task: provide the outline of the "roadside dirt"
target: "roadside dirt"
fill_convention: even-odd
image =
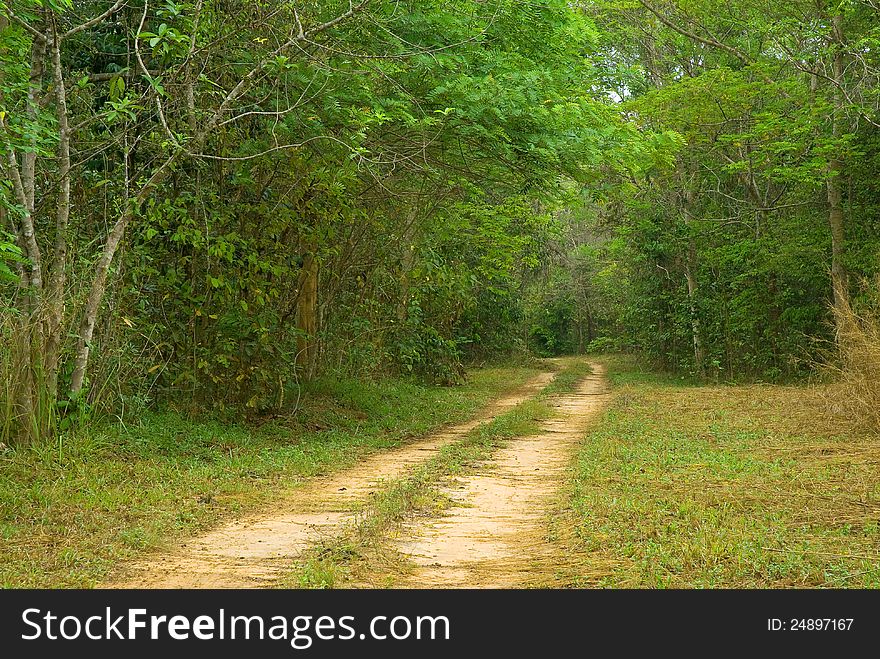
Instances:
[[[440,519],[418,521],[403,527],[393,547],[407,558],[412,569],[404,575],[376,575],[378,583],[408,588],[497,588],[545,586],[553,583],[553,572],[564,559],[547,539],[547,512],[564,479],[565,472],[589,424],[609,401],[603,367],[593,363],[593,374],[583,381],[574,393],[550,400],[559,413],[544,424],[540,435],[512,440],[478,474],[453,482],[443,493],[457,503]]]
[[[227,523],[164,554],[148,556],[129,567],[124,578],[105,584],[104,588],[243,588],[270,587],[292,563],[301,552],[316,541],[331,536],[352,517],[353,511],[386,481],[400,476],[431,457],[443,446],[458,440],[470,430],[536,394],[553,379],[555,373],[547,372],[539,375],[517,390],[491,404],[472,420],[408,443],[400,447],[370,456],[354,467],[323,478],[314,479],[304,486],[293,489],[277,504],[275,512],[265,512]]]

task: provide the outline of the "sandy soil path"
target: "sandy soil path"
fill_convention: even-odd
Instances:
[[[164,554],[149,556],[129,567],[124,578],[104,585],[108,588],[241,588],[270,587],[308,546],[325,537],[330,536],[352,517],[353,511],[387,480],[397,478],[434,455],[442,446],[458,440],[470,430],[536,394],[554,378],[553,372],[541,374],[514,392],[492,403],[472,420],[408,443],[401,447],[372,455],[353,467],[324,478],[314,479],[304,486],[293,489],[270,511],[229,522]]]
[[[558,493],[571,460],[589,425],[607,403],[609,398],[602,365],[593,363],[593,374],[583,381],[574,393],[552,399],[559,415],[543,423],[541,435],[511,440],[478,474],[459,480],[443,492],[457,503],[443,518],[404,525],[394,546],[416,566],[409,574],[394,577],[394,586],[412,588],[489,588],[522,587],[551,584],[553,571],[562,559],[553,545],[547,541],[546,520],[552,497]]]

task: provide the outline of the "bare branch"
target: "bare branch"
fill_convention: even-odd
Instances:
[[[800,61],[788,47],[777,39],[774,39],[774,43],[786,52],[792,65],[801,72],[809,74],[831,83],[844,97],[847,102],[854,108],[858,108],[859,104],[854,101],[848,91],[839,80],[820,71],[818,67],[814,68],[809,67],[802,63]],[[866,112],[858,109],[858,114],[866,121],[873,126],[880,128],[880,124],[869,116]]]
[[[218,126],[223,126],[240,120],[249,116],[272,116],[280,118],[301,107],[310,103],[318,97],[330,83],[328,78],[321,87],[306,100],[305,95],[311,86],[312,82],[311,80],[301,95],[293,105],[283,110],[275,111],[250,111],[239,114],[219,123]]]
[[[739,50],[733,47],[713,39],[702,37],[677,25],[665,16],[657,9],[644,0],[639,0],[640,4],[661,21],[664,25],[678,33],[689,38],[694,41],[722,50],[732,55],[747,65],[752,64],[753,60]]]
[[[298,32],[297,37],[302,40],[305,36],[305,35],[302,23],[297,10],[295,6],[293,8],[294,17],[296,22]]]
[[[148,76],[150,75],[141,54],[139,43],[139,35],[143,32],[143,28],[145,23],[149,8],[149,2],[144,2],[144,9],[134,41],[134,46],[136,58],[143,73]],[[160,121],[166,134],[172,142],[179,147],[178,141],[168,125],[159,93],[156,91],[154,99]]]
[[[227,95],[199,135],[196,142],[203,141],[219,124],[222,118],[229,110],[232,104],[248,89],[250,85],[271,61],[299,42],[308,40],[316,35],[332,28],[350,18],[369,4],[370,0],[363,0],[358,5],[354,5],[352,0],[349,0],[349,10],[322,24],[293,36],[274,50],[244,76],[239,81]]]
[[[128,80],[134,79],[138,77],[138,73],[131,71],[126,71],[122,72],[102,73],[92,73],[88,74],[88,80],[90,83],[101,82],[106,82],[118,77]],[[151,76],[157,76],[160,72],[156,70],[151,71],[143,71]]]
[[[702,37],[697,34],[679,26],[665,16],[657,9],[644,0],[638,0],[640,4],[655,16],[666,26],[676,32],[694,41],[723,51],[734,56],[746,66],[756,63],[751,57],[734,47],[711,38]],[[762,73],[758,72],[762,79],[769,85],[775,85],[776,81]],[[784,90],[780,90],[780,94],[785,97],[789,96]]]
[[[353,0],[349,0],[349,9],[345,12],[330,20],[307,31],[296,36],[296,40],[306,40],[322,32],[326,31],[348,19],[367,5],[371,0],[363,0],[357,5],[353,5]]]
[[[312,142],[319,140],[327,140],[335,142],[341,145],[350,151],[353,151],[351,145],[338,138],[332,136],[322,135],[309,138],[300,142],[296,143],[275,146],[255,154],[237,157],[231,157],[200,153],[189,153],[191,157],[222,161],[236,162],[253,160],[275,152],[283,150],[300,148]]]
[[[127,0],[117,0],[110,8],[100,15],[86,22],[75,27],[63,34],[60,38],[64,39],[80,32],[88,29],[100,23],[114,14],[125,6]]]

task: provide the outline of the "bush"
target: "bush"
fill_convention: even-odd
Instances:
[[[587,353],[595,354],[619,352],[620,348],[618,341],[610,337],[605,336],[597,338],[592,341],[587,345],[586,350]]]

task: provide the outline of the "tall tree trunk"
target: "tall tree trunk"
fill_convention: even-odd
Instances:
[[[59,130],[58,160],[60,180],[56,210],[55,244],[46,300],[45,345],[43,366],[46,378],[47,394],[53,402],[57,397],[59,364],[64,310],[64,299],[66,284],[67,254],[67,233],[70,213],[71,171],[70,143],[66,91],[61,59],[60,44],[57,26],[53,21],[52,39],[50,47],[54,90],[56,99]]]
[[[827,185],[827,194],[829,206],[829,220],[832,243],[831,281],[832,281],[835,308],[839,310],[844,307],[848,299],[848,273],[844,262],[845,246],[845,229],[844,225],[845,219],[840,182],[840,173],[842,169],[842,163],[838,160],[833,160],[830,166],[830,176]]]
[[[304,257],[299,277],[298,284],[299,291],[296,310],[296,327],[298,331],[296,364],[301,368],[306,379],[310,379],[314,376],[316,365],[317,341],[318,275],[319,275],[318,262],[313,251],[308,251]]]
[[[848,274],[844,261],[845,247],[845,219],[841,179],[843,164],[841,159],[835,157],[830,161],[827,183],[827,195],[832,248],[831,279],[832,283],[835,309],[841,311],[847,304],[849,295]],[[832,118],[832,134],[836,141],[843,133],[842,129],[844,106],[844,101],[841,89],[844,81],[844,40],[842,24],[842,16],[838,14],[832,17],[834,49],[832,66],[834,89],[834,106]]]
[[[592,311],[590,306],[588,305],[586,310],[587,328],[587,344],[592,343],[595,338],[594,320]]]
[[[400,294],[397,311],[397,320],[401,327],[406,323],[409,315],[409,306],[411,294],[411,274],[415,261],[415,239],[418,214],[417,208],[413,207],[407,215],[400,244],[400,274],[399,278],[400,288]]]
[[[696,244],[692,234],[691,219],[697,209],[697,195],[698,173],[695,163],[688,161],[687,166],[687,175],[682,184],[684,189],[684,211],[685,223],[688,234],[688,241],[685,262],[685,273],[687,285],[688,303],[693,349],[694,363],[697,374],[701,377],[705,377],[705,353],[702,335],[702,331],[697,308],[697,294],[698,286],[695,274],[698,268]]]
[[[578,314],[576,323],[577,345],[577,354],[581,356],[584,352],[583,325],[583,320],[580,314]]]
[[[698,286],[695,275],[696,265],[696,249],[694,241],[689,239],[685,271],[687,283],[689,308],[695,368],[700,377],[705,377],[705,357],[699,318],[697,311],[696,296]]]

